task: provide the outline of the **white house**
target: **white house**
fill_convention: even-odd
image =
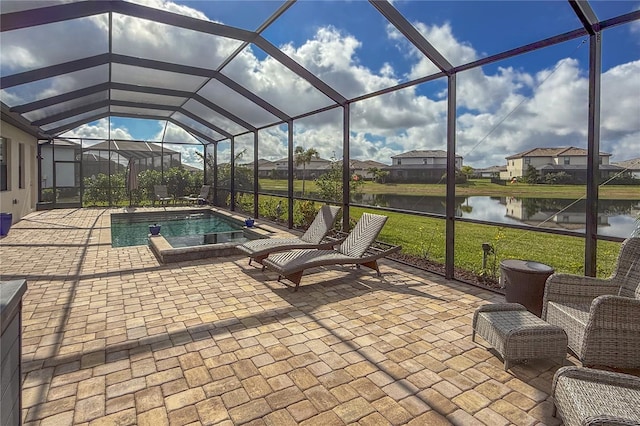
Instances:
[[[640,158],[632,159],[614,163],[613,164],[627,170],[633,178],[640,179]]]
[[[564,172],[569,175],[574,183],[586,183],[587,161],[588,150],[574,147],[557,147],[555,148],[535,148],[507,157],[507,167],[506,171],[500,173],[501,179],[508,180],[525,176],[529,167],[534,167],[543,178],[547,174]],[[609,164],[609,159],[611,154],[600,152],[599,159],[601,178],[607,178],[619,172],[622,168]]]

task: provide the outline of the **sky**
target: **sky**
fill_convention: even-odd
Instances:
[[[465,164],[477,168],[506,164],[505,157],[536,147],[587,146],[587,123],[589,40],[582,38],[457,74],[456,146]],[[263,31],[262,36],[342,95],[349,99],[432,74],[438,69],[399,33],[367,0],[341,1],[301,0],[292,5],[281,17]],[[393,5],[452,65],[459,65],[572,30],[582,26],[567,1],[418,1],[394,0]],[[351,104],[351,159],[372,159],[389,165],[393,155],[412,150],[446,149],[447,81],[440,79]],[[640,20],[630,24],[603,31],[601,134],[601,151],[612,153],[612,163],[640,156]],[[114,19],[113,52],[214,69],[239,46],[239,42],[117,15]],[[295,115],[333,104],[331,100],[294,74],[252,43],[225,67],[221,72],[288,114]],[[64,57],[68,60],[102,52],[108,44],[101,34],[107,20],[99,17],[79,20],[70,32],[70,23],[55,24],[61,40],[47,44],[47,51],[36,45],[40,40],[59,40],[45,32],[26,41],[19,31],[4,33],[1,42],[2,75],[50,64],[46,58]],[[254,31],[282,4],[277,1],[181,1],[140,0],[143,4]],[[185,89],[203,84],[200,94],[258,127],[279,121],[218,82],[165,75],[152,76],[155,86]],[[315,147],[323,158],[342,157],[342,108],[338,108],[294,122],[294,143],[306,148]],[[190,143],[194,138],[174,124],[151,120],[139,120],[111,117],[111,138]],[[287,127],[279,125],[260,131],[260,157],[275,160],[286,156]],[[591,1],[597,17],[606,19],[640,9],[640,1]],[[107,138],[109,121],[105,118],[65,133],[66,137]],[[234,134],[240,127],[193,101],[184,107]],[[135,70],[120,66],[112,70],[115,80],[148,85],[150,75],[140,76]],[[22,100],[43,95],[16,90],[2,90],[2,102],[19,104]],[[183,153],[183,161],[196,166],[200,160],[191,145],[171,145]],[[55,94],[66,89],[64,82],[50,81],[37,88],[43,93]],[[70,51],[66,42],[73,42],[79,28],[87,32],[86,41]],[[237,138],[238,145],[247,147],[252,156],[252,137]],[[219,143],[220,159],[228,155],[229,142]]]

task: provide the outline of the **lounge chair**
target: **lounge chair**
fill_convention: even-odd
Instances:
[[[237,246],[237,248],[250,256],[249,265],[254,259],[260,264],[271,253],[299,248],[329,248],[335,245],[335,241],[327,242],[323,241],[336,222],[340,207],[324,205],[320,209],[307,231],[301,237],[293,238],[283,238],[263,239],[253,240]]]
[[[169,196],[167,190],[167,186],[165,185],[154,185],[154,191],[155,197],[153,202],[153,206],[157,200],[160,204],[167,205],[171,200],[172,202],[173,198]]]
[[[198,204],[208,204],[209,202],[208,198],[209,196],[210,189],[210,185],[203,185],[201,188],[200,194],[196,196],[189,196],[183,197],[184,200],[191,203]]]
[[[384,250],[374,249],[372,245],[387,220],[386,216],[364,213],[360,219],[344,241],[335,249],[298,249],[274,254],[263,260],[263,265],[279,274],[279,280],[284,277],[295,284],[296,292],[305,269],[329,265],[336,265],[353,264],[357,266],[362,265],[375,270],[380,277],[377,260],[401,249],[399,245]]]

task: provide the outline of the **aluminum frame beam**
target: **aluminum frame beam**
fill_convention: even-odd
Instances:
[[[89,57],[54,65],[5,76],[0,78],[0,89],[5,89],[16,86],[62,75],[103,65],[109,64],[111,56],[108,52]]]
[[[375,8],[422,53],[427,57],[442,71],[449,76],[452,72],[453,66],[438,50],[434,48],[414,26],[406,20],[402,14],[386,0],[369,0],[370,4]]]
[[[600,31],[600,25],[598,19],[596,15],[587,1],[583,0],[568,0],[570,5],[588,33],[591,35],[593,35]]]
[[[10,31],[35,26],[48,24],[106,13],[112,10],[111,2],[77,2],[37,8],[37,12],[31,9],[10,13],[2,14],[0,18],[0,32]]]
[[[259,35],[255,40],[254,43],[260,48],[279,62],[284,66],[309,83],[315,88],[331,99],[336,103],[343,106],[347,101],[347,99],[319,78],[288,56],[275,46]]]
[[[176,111],[182,114],[213,130],[222,135],[226,138],[230,138],[234,135],[210,123],[193,113],[185,109],[181,109]]]
[[[11,111],[22,114],[28,112],[69,101],[101,92],[110,90],[110,84],[106,82],[80,89],[32,102],[14,106],[10,108]]]
[[[589,90],[587,152],[586,222],[585,233],[585,275],[596,276],[597,266],[597,242],[599,190],[600,119],[601,97],[602,52],[601,33],[598,32],[590,36],[589,65]]]

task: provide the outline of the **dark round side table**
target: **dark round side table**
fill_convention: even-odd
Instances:
[[[552,267],[535,261],[511,259],[502,260],[500,265],[501,271],[501,276],[500,280],[505,288],[505,297],[507,302],[519,303],[523,305],[532,313],[540,317],[542,312],[542,305],[546,279],[555,272]]]

